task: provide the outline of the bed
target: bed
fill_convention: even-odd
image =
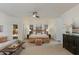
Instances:
[[[44,34],[33,34],[29,35],[29,42],[34,43],[38,41],[41,41],[43,43],[48,43],[50,41],[49,36],[50,35]]]
[[[30,28],[29,35],[27,35],[27,37],[29,40],[29,42],[37,44],[48,43],[50,41],[50,37],[48,33],[48,25],[40,24],[42,25],[38,24],[36,25],[30,25]]]
[[[32,34],[28,37],[31,39],[39,38],[42,39],[49,39],[49,36],[46,34]]]

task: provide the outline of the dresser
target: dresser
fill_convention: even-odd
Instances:
[[[66,34],[63,34],[63,48],[67,49],[67,50],[73,54],[78,55],[79,55],[79,35]]]

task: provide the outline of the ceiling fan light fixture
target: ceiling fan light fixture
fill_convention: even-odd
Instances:
[[[33,12],[33,17],[35,18],[39,18],[39,15],[38,17],[37,12]]]
[[[39,16],[35,16],[38,18],[39,18]]]
[[[35,13],[33,16],[34,17],[36,17]]]

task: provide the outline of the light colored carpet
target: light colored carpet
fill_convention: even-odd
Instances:
[[[58,42],[53,40],[54,41],[49,42],[51,43],[44,44],[40,46],[35,46],[37,45],[26,42],[24,45],[25,49],[19,54],[22,55],[72,55],[72,54],[61,46],[63,45]]]

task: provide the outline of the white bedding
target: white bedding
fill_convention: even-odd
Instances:
[[[0,50],[1,50],[10,45],[16,42],[18,40],[9,40],[9,41],[2,43],[0,43]]]
[[[50,37],[46,34],[32,34],[28,37],[31,38],[48,38]]]

